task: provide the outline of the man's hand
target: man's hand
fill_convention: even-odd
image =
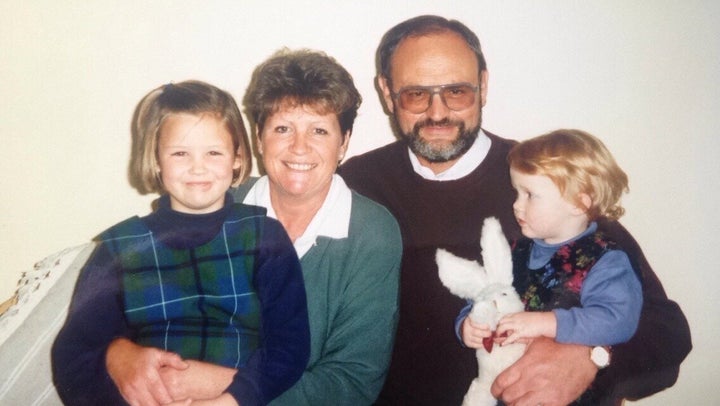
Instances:
[[[106,353],[106,363],[107,371],[125,400],[132,406],[157,406],[174,401],[161,378],[160,371],[163,367],[183,370],[189,366],[176,354],[153,348],[140,346],[127,339],[120,338],[114,340],[109,346]]]
[[[594,380],[597,368],[590,359],[590,350],[587,346],[568,344],[559,344],[548,338],[541,337],[534,340],[530,343],[524,355],[515,363],[509,367],[498,376],[493,384],[491,389],[493,396],[503,400],[508,406],[543,405],[543,406],[566,405],[580,396]]]

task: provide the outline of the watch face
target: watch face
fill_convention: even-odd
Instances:
[[[606,348],[599,346],[597,346],[592,349],[591,354],[591,359],[595,365],[600,368],[604,368],[609,364],[610,358],[610,354]]]

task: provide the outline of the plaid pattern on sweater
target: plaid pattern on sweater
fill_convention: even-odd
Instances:
[[[106,231],[103,239],[118,260],[122,273],[125,314],[130,326],[139,333],[135,340],[138,344],[153,346],[178,353],[184,358],[201,360],[236,368],[244,363],[259,344],[260,318],[260,306],[254,287],[253,278],[256,260],[255,249],[261,231],[260,217],[247,215],[240,206],[236,206],[216,237],[204,244],[190,249],[174,249],[160,242],[139,218],[131,218]]]

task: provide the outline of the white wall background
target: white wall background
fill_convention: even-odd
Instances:
[[[603,138],[631,178],[631,192],[624,201],[628,212],[623,222],[639,240],[670,296],[681,304],[691,324],[695,348],[683,365],[679,380],[673,388],[637,404],[646,405],[718,405],[720,323],[714,290],[720,283],[713,242],[720,228],[717,211],[720,194],[719,180],[720,80],[720,3],[711,0],[632,2],[613,0],[579,2],[567,0],[521,1],[324,1],[26,1],[2,0],[0,12],[0,300],[11,295],[21,272],[55,251],[86,242],[103,229],[131,215],[147,213],[153,196],[139,196],[127,183],[130,117],[137,102],[151,87],[195,77],[216,84],[241,99],[252,69],[280,46],[320,48],[336,58],[352,73],[365,100],[355,127],[350,154],[358,154],[393,140],[373,86],[375,49],[383,32],[399,21],[418,14],[434,13],[459,19],[476,31],[482,41],[490,69],[489,101],[484,113],[484,128],[510,138],[522,139],[561,127],[582,128]]]

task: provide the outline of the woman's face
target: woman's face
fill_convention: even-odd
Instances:
[[[342,135],[337,116],[334,112],[319,114],[312,106],[281,104],[280,108],[266,119],[264,127],[259,134],[259,149],[265,169],[271,183],[271,193],[274,197],[282,199],[288,198],[305,200],[324,199],[329,189],[332,177],[335,172],[339,162],[344,157],[350,133]]]

